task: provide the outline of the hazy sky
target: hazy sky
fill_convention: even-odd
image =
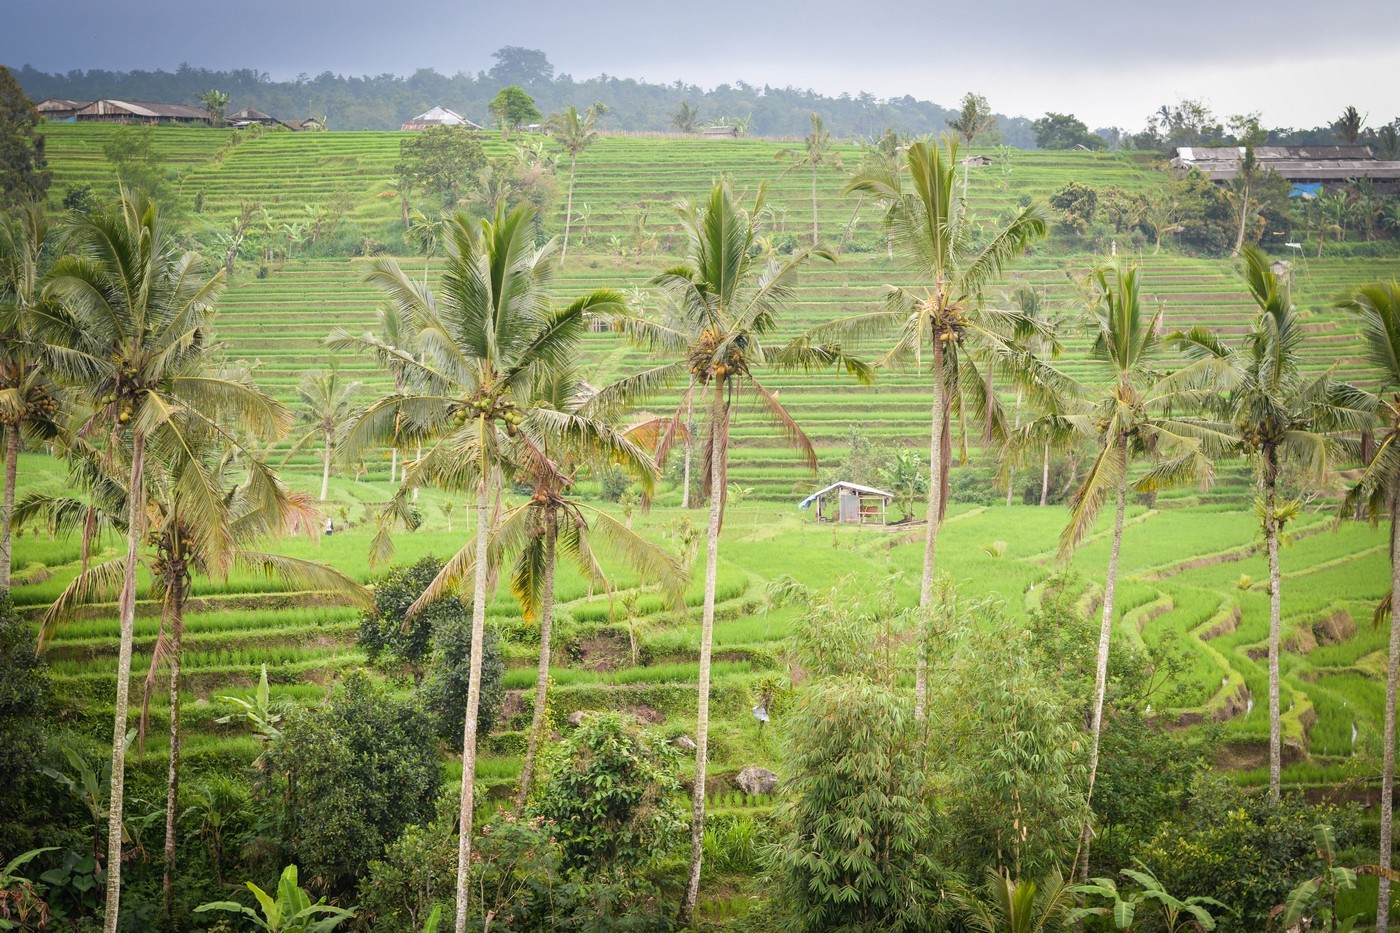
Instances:
[[[880,97],[911,95],[952,106],[967,89],[984,93],[998,112],[1036,116],[1049,109],[1074,112],[1090,124],[1138,128],[1159,104],[1185,96],[1204,97],[1220,115],[1259,110],[1269,125],[1313,126],[1329,122],[1349,103],[1378,123],[1400,116],[1400,2],[1393,0],[1276,1],[1266,5],[1226,2],[1194,4],[1092,0],[887,0],[868,3],[777,0],[521,0],[491,3],[420,0],[11,0],[0,0],[0,63],[60,72],[75,68],[172,69],[182,62],[211,68],[250,67],[284,78],[330,70],[344,74],[408,73],[427,66],[448,74],[490,69],[492,51],[507,44],[543,49],[558,71],[581,79],[604,73],[665,83],[681,80],[706,86],[735,81],[810,88],[829,94],[868,91]]]

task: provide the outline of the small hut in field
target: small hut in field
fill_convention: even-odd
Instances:
[[[806,509],[816,503],[816,520],[844,523],[867,524],[887,524],[887,509],[894,499],[894,494],[878,489],[849,482],[840,481],[814,493],[799,503],[799,509]]]

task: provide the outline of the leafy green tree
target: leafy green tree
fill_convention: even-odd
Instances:
[[[452,607],[437,617],[433,626],[433,651],[422,685],[421,694],[424,707],[432,716],[438,735],[456,750],[463,739],[468,695],[472,669],[479,666],[479,695],[475,737],[489,734],[500,712],[505,696],[503,681],[505,665],[495,632],[487,628],[481,640],[481,658],[478,664],[471,634],[470,615],[455,594],[430,605],[428,611],[443,602]]]
[[[44,136],[36,131],[41,119],[32,102],[25,94],[9,68],[0,64],[0,207],[44,198],[51,181],[51,174],[47,164]]]
[[[1378,155],[1381,159],[1391,161],[1400,160],[1400,126],[1395,122],[1383,125],[1377,132]]]
[[[1102,137],[1090,132],[1086,124],[1073,115],[1048,112],[1043,117],[1032,122],[1031,127],[1034,134],[1037,147],[1047,150],[1068,150],[1080,146],[1096,150],[1106,148],[1106,144]]]
[[[281,874],[275,898],[250,881],[245,884],[257,900],[260,910],[253,910],[236,902],[228,901],[206,903],[196,908],[196,913],[222,911],[240,914],[253,923],[255,928],[270,933],[330,933],[339,926],[355,917],[355,910],[327,905],[324,897],[313,904],[309,896],[298,884],[298,870],[296,865],[288,865]]]
[[[824,676],[804,686],[785,718],[784,783],[787,801],[782,814],[786,829],[773,850],[773,867],[780,889],[779,899],[789,914],[788,928],[795,930],[928,930],[937,898],[936,869],[929,853],[932,828],[931,794],[920,747],[920,734],[908,696],[888,682],[877,682],[855,674],[841,677]],[[862,649],[851,661],[868,660],[869,640],[860,639]]]
[[[13,516],[18,473],[18,460],[24,434],[41,441],[53,438],[59,431],[59,409],[63,395],[44,359],[48,349],[37,331],[39,320],[45,315],[42,270],[45,248],[49,241],[49,226],[39,205],[32,203],[16,207],[10,216],[0,218],[0,423],[5,427],[4,470],[4,496],[0,511],[0,589],[9,590],[11,577]]]
[[[454,209],[465,198],[479,187],[479,177],[486,167],[487,160],[480,142],[470,130],[463,126],[436,126],[419,132],[400,143],[400,160],[394,168],[397,189],[406,207],[406,191],[419,190],[436,197],[442,209]],[[410,226],[406,217],[405,226]]]
[[[683,316],[677,328],[634,315],[621,318],[618,326],[642,344],[677,355],[681,358],[612,385],[599,396],[604,405],[612,394],[637,398],[688,376],[681,409],[695,390],[711,392],[705,443],[707,455],[702,487],[710,502],[707,536],[706,574],[701,626],[690,876],[681,916],[691,917],[698,897],[703,846],[710,677],[720,534],[725,506],[730,425],[737,398],[748,397],[777,425],[811,470],[816,468],[815,452],[808,438],[775,396],[761,384],[753,371],[762,367],[811,369],[833,365],[868,380],[868,368],[835,345],[817,343],[806,335],[771,349],[765,343],[778,327],[777,311],[791,294],[791,279],[813,258],[834,259],[828,251],[812,248],[797,251],[787,258],[762,260],[754,249],[765,195],[761,188],[751,211],[741,208],[728,184],[719,182],[703,205],[684,203],[676,209],[686,236],[685,261],[660,274],[653,282],[667,292]],[[661,439],[660,457],[673,439],[674,429]],[[682,417],[678,411],[670,424],[680,426]]]
[[[461,212],[452,219],[447,235],[447,271],[437,294],[414,282],[392,259],[375,260],[368,275],[418,335],[412,348],[387,345],[370,333],[357,338],[339,329],[328,340],[330,347],[370,352],[392,372],[403,371],[406,386],[371,403],[353,422],[342,444],[351,455],[369,444],[424,443],[425,454],[407,469],[385,511],[372,548],[374,561],[387,559],[392,552],[389,531],[395,523],[412,522],[409,494],[420,485],[435,485],[451,493],[474,489],[477,498],[475,552],[486,553],[491,525],[491,495],[499,490],[501,470],[513,468],[513,440],[522,432],[565,428],[558,420],[520,410],[542,373],[571,363],[588,314],[620,312],[624,304],[620,293],[598,290],[555,310],[543,292],[552,264],[552,245],[533,249],[530,211],[518,209],[508,214],[499,209],[492,221],[478,222]],[[471,653],[464,735],[456,930],[465,933],[473,821],[476,733],[481,693],[481,653]],[[484,637],[489,561],[476,561],[473,569],[471,643],[480,643]],[[443,571],[469,553],[466,547]]]
[[[128,450],[126,485],[131,501],[145,502],[146,447],[149,439],[160,449],[197,448],[190,435],[233,423],[256,434],[277,434],[282,413],[250,385],[220,375],[211,365],[213,318],[223,275],[205,276],[198,256],[180,251],[157,206],[138,194],[125,196],[110,209],[76,219],[65,235],[69,253],[54,263],[47,290],[62,310],[46,316],[39,331],[63,352],[50,357],[56,372],[94,405],[81,413],[77,435],[107,436]],[[127,549],[117,610],[120,627],[112,754],[109,852],[120,852],[125,769],[125,752],[138,559],[147,531],[143,517],[128,522]],[[108,859],[105,932],[115,933],[120,903],[120,859]]]
[[[501,89],[488,105],[488,110],[502,129],[503,137],[508,139],[511,131],[518,131],[526,125],[541,120],[541,114],[532,97],[516,84]]]
[[[678,752],[661,738],[644,733],[636,724],[615,713],[596,713],[589,716],[550,756],[530,811],[552,822],[554,834],[562,847],[564,868],[592,872],[620,871],[641,874],[675,850],[685,827],[680,784],[677,778]]]
[[[1257,247],[1243,247],[1245,283],[1260,311],[1239,348],[1228,347],[1210,330],[1198,327],[1172,338],[1193,359],[1216,359],[1228,364],[1230,392],[1217,396],[1214,408],[1237,436],[1239,450],[1253,461],[1262,498],[1263,526],[1269,567],[1270,595],[1269,654],[1270,794],[1277,799],[1281,784],[1280,655],[1282,584],[1279,556],[1280,529],[1278,487],[1283,470],[1290,467],[1302,477],[1316,482],[1325,479],[1329,468],[1328,434],[1337,431],[1358,431],[1369,427],[1374,406],[1361,392],[1333,380],[1329,371],[1313,376],[1303,372],[1304,331],[1293,304],[1288,284],[1273,273],[1269,258]]]
[[[811,131],[805,139],[803,150],[794,150],[785,148],[774,154],[778,161],[796,159],[785,172],[805,168],[810,171],[811,179],[812,226],[813,246],[819,245],[819,228],[817,186],[818,172],[823,167],[828,166],[836,171],[842,171],[841,159],[832,142],[830,132],[824,129],[822,118],[814,111],[811,115]]]
[[[33,783],[42,750],[47,742],[54,699],[46,661],[36,650],[36,639],[31,624],[16,613],[8,591],[0,594],[0,666],[7,672],[0,680],[0,779],[8,791],[0,797],[0,850],[15,851],[29,842],[20,835],[19,820],[32,799],[26,791]]]
[[[1226,372],[1220,361],[1203,358],[1165,375],[1158,367],[1161,311],[1148,315],[1140,300],[1136,268],[1098,268],[1088,277],[1086,299],[1096,335],[1091,354],[1099,380],[1074,392],[1085,401],[1082,408],[1064,419],[1097,447],[1093,462],[1072,500],[1069,521],[1060,538],[1060,554],[1065,558],[1089,535],[1108,496],[1113,495],[1116,502],[1108,568],[1105,583],[1091,718],[1088,798],[1091,803],[1098,766],[1118,568],[1130,471],[1135,460],[1150,459],[1155,464],[1131,485],[1137,492],[1151,492],[1194,479],[1205,485],[1213,478],[1212,455],[1232,447],[1228,426],[1183,416],[1182,411],[1201,407]],[[1086,879],[1089,854],[1090,812],[1086,805],[1080,853]]]
[[[1380,845],[1380,867],[1388,871],[1391,867],[1396,746],[1395,738],[1397,689],[1400,685],[1400,612],[1394,612],[1396,594],[1400,592],[1400,404],[1393,393],[1400,384],[1400,281],[1358,287],[1338,306],[1360,318],[1365,349],[1364,358],[1376,387],[1372,400],[1378,421],[1375,450],[1367,451],[1359,444],[1351,446],[1351,454],[1365,462],[1363,473],[1348,492],[1341,509],[1342,516],[1363,511],[1374,525],[1388,517],[1391,521],[1390,557],[1392,566],[1392,585],[1376,616],[1378,622],[1388,617],[1390,624],[1384,719]],[[1390,881],[1382,874],[1379,889],[1380,918],[1389,917]]]
[[[1049,206],[1061,214],[1060,220],[1063,226],[1074,233],[1081,235],[1085,234],[1093,223],[1098,204],[1098,193],[1094,188],[1071,180],[1052,194],[1049,199]]]
[[[560,254],[561,266],[566,259],[573,216],[573,198],[576,162],[578,156],[600,138],[596,128],[597,118],[607,111],[607,106],[596,101],[581,116],[574,105],[570,105],[565,111],[551,115],[545,126],[569,155],[569,182],[566,209],[566,224]]]
[[[515,46],[504,46],[491,54],[497,61],[487,74],[492,81],[502,85],[519,84],[523,85],[544,84],[554,80],[554,68],[543,51]]]
[[[323,708],[295,710],[286,720],[282,737],[273,744],[268,765],[281,790],[284,844],[299,863],[314,867],[319,888],[345,894],[407,826],[429,820],[442,777],[434,732],[427,716],[410,701],[397,699],[361,672],[353,672],[344,679]]]
[[[989,390],[992,368],[1001,367],[1019,383],[1028,386],[1044,373],[1034,359],[1010,346],[1003,335],[1040,327],[1016,310],[995,309],[983,301],[983,293],[1028,243],[1045,234],[1045,215],[1035,206],[1025,207],[980,247],[974,243],[965,203],[954,191],[957,141],[946,137],[943,143],[919,140],[907,148],[904,173],[896,167],[876,168],[853,179],[848,188],[889,203],[888,221],[907,263],[924,284],[916,288],[889,286],[885,310],[859,315],[816,329],[815,335],[860,338],[894,331],[895,343],[878,363],[882,365],[929,359],[932,392],[927,525],[919,606],[927,609],[932,602],[937,538],[946,507],[952,448],[951,418],[969,411],[983,422],[991,436],[1004,435],[1004,417],[995,393]],[[921,651],[916,682],[915,715],[923,716],[926,687],[925,656]]]

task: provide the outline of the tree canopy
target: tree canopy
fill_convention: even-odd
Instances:
[[[44,136],[35,130],[41,117],[8,67],[0,65],[0,207],[25,200],[42,198],[49,187],[51,174],[47,166]]]

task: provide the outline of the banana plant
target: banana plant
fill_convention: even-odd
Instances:
[[[1121,873],[1137,885],[1138,890],[1129,892],[1118,886],[1114,879],[1105,877],[1095,878],[1091,883],[1079,886],[1078,892],[1108,899],[1108,906],[1087,908],[1073,912],[1074,916],[1103,915],[1111,916],[1116,930],[1131,929],[1136,919],[1149,908],[1159,913],[1161,927],[1168,933],[1185,933],[1191,931],[1207,933],[1216,929],[1216,920],[1207,908],[1212,907],[1227,909],[1223,903],[1209,897],[1197,896],[1179,898],[1170,894],[1158,878],[1139,861],[1139,869],[1123,869]]]
[[[18,874],[20,868],[41,854],[57,850],[54,846],[26,851],[10,860],[0,871],[0,931],[44,928],[49,918],[49,908],[32,881]]]
[[[1334,933],[1351,933],[1361,920],[1360,915],[1340,917],[1338,901],[1341,892],[1355,890],[1357,874],[1373,875],[1393,882],[1400,881],[1400,873],[1377,865],[1364,865],[1353,869],[1337,864],[1337,848],[1333,828],[1328,824],[1314,826],[1315,853],[1322,866],[1319,873],[1295,886],[1282,904],[1276,906],[1270,913],[1271,929],[1293,930],[1306,919],[1312,922],[1308,929],[1316,928]],[[1377,925],[1383,929],[1388,925],[1382,918]]]
[[[330,933],[343,923],[354,918],[355,910],[330,906],[322,899],[313,904],[305,891],[298,885],[298,871],[296,865],[288,865],[281,874],[275,898],[251,881],[244,883],[258,901],[260,912],[233,901],[210,902],[196,908],[194,912],[225,911],[241,914],[252,922],[257,929],[271,933]]]

